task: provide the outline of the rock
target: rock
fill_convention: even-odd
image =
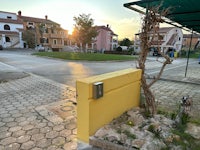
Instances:
[[[200,126],[196,126],[195,124],[189,123],[187,124],[187,128],[185,132],[189,134],[196,139],[199,139],[200,141]]]
[[[132,146],[134,146],[134,147],[139,149],[143,146],[146,141],[143,139],[136,139],[132,141]]]
[[[126,113],[130,116],[129,117],[128,119],[133,122],[135,126],[141,125],[144,121],[145,120],[143,116],[140,114],[139,110],[134,110],[136,111],[131,110]]]
[[[111,128],[107,125],[108,126],[103,126],[105,127],[101,128],[98,130],[97,131],[94,136],[97,138],[101,138],[106,136],[108,133],[110,129],[111,131]]]
[[[153,138],[151,139],[150,139],[142,146],[140,150],[159,150],[163,149],[167,147],[164,143],[164,142],[158,139]]]

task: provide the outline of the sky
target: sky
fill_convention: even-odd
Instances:
[[[22,12],[22,16],[27,16],[39,18],[45,18],[45,15],[47,15],[49,19],[56,22],[60,24],[62,28],[68,30],[70,34],[73,29],[75,23],[72,18],[80,15],[78,14],[91,14],[91,18],[94,19],[94,25],[106,25],[108,24],[113,32],[118,35],[118,39],[121,40],[125,38],[129,38],[130,40],[134,40],[134,34],[140,30],[141,26],[141,18],[142,16],[138,13],[128,9],[123,6],[124,2],[125,3],[131,2],[135,0],[34,0],[30,1],[26,0],[5,0],[1,2],[0,11],[12,12],[17,14],[19,10]]]

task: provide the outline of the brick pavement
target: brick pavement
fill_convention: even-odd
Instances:
[[[15,80],[0,84],[0,145],[0,150],[7,150],[11,149],[14,150],[31,149],[36,150],[45,149],[49,150],[70,149],[76,149],[76,116],[73,116],[67,119],[64,119],[57,123],[50,120],[54,118],[58,115],[51,115],[51,119],[49,119],[49,111],[45,114],[44,114],[36,109],[38,108],[52,103],[65,101],[66,103],[71,102],[75,100],[75,89],[71,87],[66,86],[44,78],[33,75],[26,77],[21,79]],[[74,107],[70,107],[72,111],[76,111]]]

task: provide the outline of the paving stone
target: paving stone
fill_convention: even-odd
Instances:
[[[36,147],[31,150],[44,150],[42,148],[38,148]]]
[[[5,126],[1,126],[3,127],[0,127],[0,133],[4,131],[8,131],[9,128]]]
[[[6,126],[9,127],[14,127],[18,125],[18,123],[13,121],[14,122],[10,122],[6,123]]]
[[[53,130],[56,131],[60,131],[64,129],[64,125],[57,125],[53,127]]]
[[[72,134],[72,131],[68,129],[64,129],[66,130],[62,130],[60,133],[60,136],[67,137]]]
[[[77,142],[69,142],[65,144],[64,147],[65,150],[77,150]]]
[[[28,124],[24,126],[23,125],[23,130],[27,130],[26,131],[30,130],[34,128],[34,125]]]
[[[19,117],[14,119],[16,120],[14,121],[18,122],[22,122],[26,120],[26,118],[24,117]]]
[[[63,137],[57,137],[52,140],[52,144],[57,146],[61,146],[65,144],[65,138]]]
[[[20,148],[20,144],[16,143],[11,143],[13,144],[10,144],[6,146],[5,147],[6,150],[19,150]]]
[[[38,128],[41,128],[47,126],[47,123],[42,122],[35,125],[37,126],[34,127]]]
[[[55,131],[51,131],[46,134],[46,138],[48,138],[52,139],[58,136],[59,134],[59,133]]]
[[[0,139],[1,139],[11,136],[12,133],[10,132],[4,131],[0,133]]]
[[[24,120],[26,121],[19,122],[19,126],[24,126],[29,124],[31,122]]]
[[[57,150],[59,148],[57,146],[53,145],[50,146],[46,149],[49,150]]]
[[[23,135],[19,137],[18,136],[17,141],[19,143],[24,143],[30,140],[31,136],[27,135]]]
[[[73,130],[71,129],[76,129],[77,126],[76,123],[75,124],[74,122],[69,124],[65,127],[68,129]]]
[[[45,149],[43,148],[45,148],[51,145],[51,140],[49,139],[43,139],[39,141],[38,141],[36,145],[37,147]]]
[[[0,122],[0,127],[2,127],[6,124],[4,122]]]
[[[0,144],[5,145],[3,146],[8,145],[12,143],[16,142],[16,138],[12,137],[8,137],[0,141]]]
[[[16,127],[12,127],[8,130],[11,132],[15,132],[21,130],[23,128],[20,126],[14,126]]]
[[[38,134],[36,134],[32,135],[31,140],[36,141],[38,141],[44,138],[46,136],[44,134],[40,133]]]
[[[39,130],[41,129],[36,128],[32,129],[28,131],[27,130],[27,135],[32,135],[37,134],[41,131]]]
[[[40,132],[43,133],[47,133],[51,131],[52,131],[52,127],[44,127],[40,129]]]
[[[14,118],[8,117],[9,118],[4,118],[3,117],[2,122],[6,123],[14,121]]]
[[[24,149],[26,150],[33,149],[31,148],[35,147],[35,143],[33,141],[29,141],[27,142],[22,144],[21,147],[22,150]]]
[[[0,145],[0,150],[5,150],[4,146]]]
[[[13,131],[12,136],[17,138],[18,137],[19,137],[23,135],[25,135],[26,132],[23,130],[19,130],[14,132]]]

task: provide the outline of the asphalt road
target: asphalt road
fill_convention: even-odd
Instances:
[[[31,73],[48,78],[57,82],[75,87],[75,80],[91,76],[119,70],[129,68],[136,68],[136,63],[135,61],[115,62],[105,61],[107,62],[99,62],[77,61],[69,61],[56,59],[46,58],[39,57],[31,55],[31,52],[21,51],[0,51],[0,62],[16,67],[16,68],[25,72]],[[156,57],[149,57],[146,63],[146,73],[151,74],[159,73],[157,72],[160,70],[161,64],[156,61]],[[166,72],[170,73],[180,67],[185,67],[186,65],[186,59],[176,59],[175,61],[166,68]],[[190,60],[190,64],[195,63],[196,63],[197,60]],[[159,58],[160,61],[162,61],[162,58]]]

